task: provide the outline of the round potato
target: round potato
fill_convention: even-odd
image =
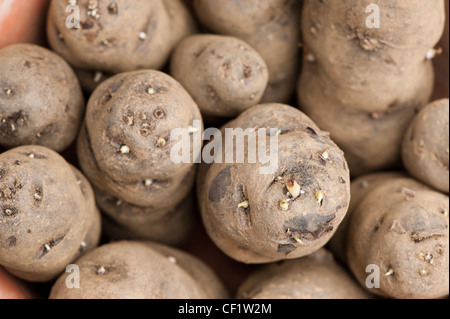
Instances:
[[[331,140],[327,134],[319,129],[306,115],[294,108],[280,104],[263,104],[251,108],[222,128],[222,136],[229,139],[225,130],[254,128],[259,131],[263,128],[269,128],[278,133],[271,135],[278,145],[265,146],[258,141],[258,153],[261,154],[261,149],[270,153],[274,161],[268,166],[261,157],[253,163],[247,159],[242,164],[235,161],[214,162],[210,164],[202,164],[198,177],[198,200],[204,224],[207,232],[212,239],[228,256],[245,263],[263,263],[305,256],[321,248],[332,236],[346,213],[350,198],[350,180],[348,168],[342,152]],[[255,152],[248,144],[233,143],[231,148],[224,142],[222,148],[226,158],[242,148],[245,160]],[[274,170],[260,171],[270,167]]]
[[[104,0],[75,0],[80,16],[79,24],[77,27],[75,19],[66,12],[67,2],[63,1],[53,0],[50,5],[47,23],[47,33],[49,42],[52,49],[64,57],[73,66],[82,69],[109,73],[113,74],[141,69],[159,69],[164,65],[173,49],[182,38],[196,31],[195,24],[188,10],[180,0],[137,0],[133,1],[121,0],[110,1]],[[76,14],[77,9],[68,8],[72,10],[72,14]]]
[[[81,88],[73,71],[63,59],[54,53],[40,46],[29,44],[17,44],[0,49],[0,144],[8,148],[24,145],[42,145],[59,152],[67,148],[76,138],[84,113],[85,106]]]
[[[442,99],[429,104],[416,116],[410,125],[403,140],[402,151],[403,162],[409,174],[430,186],[445,193],[449,193],[449,99]]]
[[[240,286],[237,293],[237,298],[242,299],[356,299],[367,299],[372,298],[370,294],[366,292],[344,268],[334,261],[332,254],[323,248],[307,256],[302,258],[274,263],[264,266],[248,277]]]
[[[356,278],[364,287],[368,276],[367,269],[369,265],[378,270],[379,288],[370,290],[376,294],[384,297],[397,298],[442,298],[449,295],[449,197],[443,194],[429,189],[417,189],[406,187],[404,181],[393,181],[387,180],[369,192],[359,204],[351,217],[347,237],[347,261]]]
[[[63,274],[56,282],[51,290],[50,299],[222,299],[227,298],[228,294],[222,284],[213,272],[203,262],[188,254],[179,250],[148,242],[119,241],[101,246],[77,260],[76,264],[80,271],[79,275],[82,280],[79,289],[69,289],[66,284],[69,273]]]
[[[300,11],[300,3],[296,0],[259,0],[243,1],[223,0],[219,1],[201,0],[194,0],[194,7],[199,19],[204,25],[215,33],[237,37],[243,40],[253,47],[262,57],[268,66],[269,74],[269,83],[261,103],[277,102],[286,103],[290,100],[295,89],[295,83],[298,73],[298,64],[300,33],[298,26]]]
[[[247,109],[259,103],[265,91],[268,81],[268,70],[266,64],[260,55],[245,42],[237,38],[226,36],[203,34],[188,37],[181,42],[174,52],[171,61],[171,75],[185,87],[197,103],[204,117],[212,116],[217,117],[235,117]]]
[[[71,262],[81,254],[97,245],[100,236],[99,215],[96,209],[93,194],[89,185],[79,172],[75,171],[62,157],[50,149],[40,146],[22,146],[8,151],[0,155],[0,264],[13,274],[26,280],[37,282],[50,281],[57,277],[65,268]]]
[[[195,176],[195,165],[193,160],[188,163],[175,163],[171,157],[172,149],[180,140],[171,138],[172,129],[178,128],[193,129],[198,124],[197,130],[201,131],[203,127],[201,114],[196,104],[182,86],[171,77],[161,72],[152,70],[143,70],[116,75],[102,83],[91,96],[88,104],[85,125],[81,130],[78,141],[78,154],[80,165],[96,189],[133,205],[158,209],[171,208],[185,198],[192,187]],[[196,159],[201,150],[191,146],[190,153],[191,159]],[[193,133],[189,137],[192,146]]]

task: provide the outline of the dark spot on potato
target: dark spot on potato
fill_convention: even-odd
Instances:
[[[310,127],[306,127],[305,130],[307,133],[315,135],[318,135],[314,129]]]
[[[243,70],[243,73],[245,78],[249,78],[252,74],[252,68],[249,66],[245,66]]]
[[[231,173],[230,175],[231,166],[229,166],[219,172],[213,180],[210,187],[208,197],[209,201],[215,203],[215,202],[219,202],[221,199],[225,197],[228,186],[231,184]]]
[[[6,242],[7,244],[8,249],[10,247],[16,246],[17,242],[17,238],[14,236],[12,236],[8,238]]]
[[[155,110],[153,114],[154,114],[154,116],[158,119],[163,119],[165,117],[165,113],[161,108],[160,110],[159,108]]]
[[[87,21],[89,22],[80,22],[81,27],[83,30],[87,30],[91,29],[94,25],[92,21]]]
[[[295,217],[285,222],[284,227],[286,232],[297,233],[301,238],[307,239],[309,233],[313,239],[320,238],[323,234],[332,230],[332,226],[328,224],[336,218],[336,214],[333,214],[324,216],[316,214],[308,214]]]
[[[0,169],[0,181],[6,174],[6,170],[4,169]]]
[[[297,248],[296,247],[294,244],[279,244],[277,250],[278,253],[282,253],[286,255],[286,256]]]
[[[29,68],[31,67],[31,63],[29,61],[25,61],[24,66],[24,67]]]
[[[111,14],[117,14],[118,12],[118,6],[116,2],[113,2],[109,4],[108,9],[108,13]]]
[[[339,178],[339,182],[342,184],[346,184],[346,182],[344,178],[340,177]]]
[[[27,229],[27,233],[30,234],[32,233],[31,229]]]
[[[119,81],[112,86],[110,90],[111,93],[116,93],[119,89],[123,83],[123,80],[121,80]]]

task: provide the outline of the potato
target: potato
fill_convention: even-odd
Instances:
[[[81,254],[97,245],[100,237],[99,215],[96,209],[92,190],[86,180],[59,155],[50,149],[40,146],[22,146],[0,154],[0,264],[13,274],[28,281],[39,282],[50,281],[57,277],[65,268],[71,262]]]
[[[370,265],[376,265],[379,270],[379,289],[369,289],[377,295],[392,298],[441,298],[449,295],[449,200],[448,196],[433,190],[418,187],[410,188],[408,182],[401,180],[397,181],[385,180],[367,194],[361,201],[351,216],[347,237],[347,260],[351,270],[360,283],[365,287],[366,280],[369,275],[365,269]]]
[[[228,294],[222,284],[213,272],[203,262],[188,254],[176,249],[148,242],[120,241],[101,246],[77,260],[76,264],[80,270],[80,289],[67,289],[66,282],[70,273],[63,274],[56,282],[51,290],[50,299],[216,299],[227,298]]]
[[[45,48],[30,44],[15,44],[0,50],[0,144],[8,148],[31,144],[45,146],[59,152],[67,148],[76,138],[84,113],[85,104],[80,86],[72,69],[62,58]]]
[[[194,182],[195,176],[195,163],[174,163],[171,159],[171,148],[179,142],[170,138],[172,129],[192,127],[195,120],[202,124],[201,114],[196,104],[180,84],[169,76],[161,72],[152,70],[144,70],[119,74],[102,83],[92,95],[88,103],[85,125],[81,130],[78,140],[77,152],[81,168],[96,189],[102,192],[116,197],[130,204],[142,207],[152,207],[159,210],[172,208],[187,196]],[[191,158],[197,158],[196,150],[191,148]]]
[[[345,153],[353,176],[357,176],[374,171],[390,169],[401,162],[400,147],[407,128],[417,111],[427,104],[433,90],[434,80],[433,67],[430,58],[434,53],[433,48],[441,37],[445,20],[444,1],[436,0],[425,2],[416,0],[398,1],[388,1],[378,4],[381,26],[377,28],[367,24],[371,14],[365,11],[372,2],[368,0],[321,1],[305,0],[302,16],[302,30],[305,52],[302,72],[298,86],[299,107],[318,124],[321,128],[330,132],[332,137]]]
[[[103,223],[104,235],[109,238],[115,240],[148,240],[174,246],[179,246],[185,242],[193,229],[195,204],[193,194],[189,194],[186,198],[173,208],[158,210],[151,207],[141,207],[130,204],[109,195],[96,191],[95,194],[97,200],[97,204],[104,213]]]
[[[429,189],[425,185],[410,178],[402,172],[398,171],[391,171],[387,172],[380,172],[364,175],[357,178],[351,182],[350,192],[351,194],[351,198],[348,210],[346,216],[339,226],[336,232],[330,240],[327,246],[336,258],[337,258],[342,262],[346,263],[346,252],[345,248],[348,229],[352,214],[356,209],[359,204],[372,189],[383,183],[390,182],[403,182],[403,187],[407,187],[410,189]]]
[[[181,83],[191,95],[198,105],[204,117],[235,117],[247,109],[259,103],[265,91],[268,81],[268,70],[265,62],[259,54],[245,42],[237,38],[226,36],[202,34],[188,37],[181,42],[174,52],[171,61],[171,75]]]
[[[263,266],[258,270],[250,275],[241,285],[238,290],[237,298],[242,299],[366,299],[371,298],[370,294],[366,293],[344,268],[334,261],[332,254],[323,248],[303,258],[301,258],[273,263]]]
[[[266,167],[258,160],[254,165],[247,160],[243,163],[222,163],[202,164],[198,176],[198,199],[203,221],[208,234],[219,248],[232,258],[245,263],[263,263],[305,256],[319,249],[329,240],[346,213],[350,198],[350,180],[348,168],[342,152],[331,140],[326,132],[321,131],[306,115],[292,107],[280,104],[263,104],[251,108],[243,113],[236,119],[226,124],[222,129],[249,128],[271,128],[278,131],[278,139],[277,152],[278,164],[273,174],[262,174],[259,168]],[[248,145],[245,145],[244,152],[247,159]]]
[[[402,144],[402,154],[403,162],[409,174],[428,185],[448,194],[449,192],[449,99],[442,99],[429,104],[414,118],[407,131]]]
[[[224,0],[220,1],[200,0],[194,0],[194,7],[199,19],[204,25],[215,33],[237,37],[243,40],[258,51],[268,66],[269,74],[269,83],[261,103],[276,102],[287,103],[292,97],[298,72],[298,62],[300,33],[298,27],[298,21],[300,13],[300,6],[298,0],[261,0],[243,1]]]
[[[48,14],[47,33],[49,42],[52,49],[61,55],[73,66],[88,71],[96,71],[114,74],[141,69],[159,69],[165,64],[171,52],[179,41],[184,37],[196,31],[195,23],[189,12],[182,2],[178,0],[137,0],[133,1],[121,0],[110,1],[104,0],[77,0],[80,13],[80,28],[72,29],[66,26],[66,20],[72,23],[70,13],[66,13],[67,1],[52,0]]]

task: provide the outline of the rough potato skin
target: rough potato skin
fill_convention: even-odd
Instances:
[[[217,117],[235,117],[247,109],[259,103],[265,91],[268,81],[268,70],[265,62],[259,54],[245,42],[235,37],[205,34],[186,37],[175,50],[171,60],[171,75],[185,87],[197,103],[204,117],[212,116]]]
[[[449,192],[449,99],[442,99],[429,104],[416,116],[410,125],[403,140],[402,151],[403,162],[409,174],[436,189],[448,194]]]
[[[120,241],[101,246],[77,260],[76,264],[79,266],[82,283],[79,289],[67,289],[66,284],[68,273],[64,273],[56,282],[51,290],[50,299],[216,299],[227,298],[227,293],[218,279],[212,271],[198,259],[181,251],[152,243],[129,241]]]
[[[113,240],[148,240],[172,246],[179,246],[185,242],[193,229],[195,205],[193,194],[190,194],[177,205],[171,208],[159,210],[152,207],[141,207],[130,204],[120,200],[110,195],[96,191],[95,194],[99,208],[105,213],[103,221],[104,235]]]
[[[100,237],[99,215],[96,209],[92,190],[84,178],[77,172],[59,155],[50,149],[40,146],[22,146],[0,154],[0,264],[13,274],[28,281],[41,282],[52,280],[60,274],[65,268],[69,264],[82,253],[96,246]]]
[[[345,0],[341,1],[320,1],[306,0],[303,7],[302,28],[305,53],[302,71],[298,87],[299,107],[316,122],[319,127],[330,132],[334,140],[345,152],[353,176],[391,168],[400,163],[401,143],[408,126],[418,110],[428,103],[434,84],[432,62],[426,58],[428,52],[436,45],[442,34],[445,19],[444,2],[440,0],[425,2],[417,0],[397,1],[385,1],[379,4],[380,12],[380,28],[368,28],[365,21],[369,15],[365,9],[372,1]]]
[[[52,49],[65,58],[72,66],[86,70],[99,71],[113,74],[141,69],[159,69],[164,65],[173,49],[182,38],[195,32],[196,28],[194,21],[189,12],[182,2],[178,0],[137,0],[133,1],[123,0],[117,0],[113,2],[105,0],[97,0],[97,9],[89,10],[89,0],[78,0],[78,5],[80,9],[80,29],[68,29],[65,22],[70,13],[66,13],[67,1],[52,0],[50,5],[47,22],[47,33],[49,42]],[[99,14],[98,19],[92,16],[95,11]]]
[[[442,298],[449,295],[449,201],[448,196],[436,191],[427,189],[413,189],[406,187],[404,181],[394,182],[388,180],[372,190],[365,196],[351,216],[347,238],[347,260],[350,268],[358,280],[364,287],[367,276],[366,267],[371,264],[377,265],[380,270],[380,289],[369,289],[374,293],[384,297],[404,299],[405,298]]]
[[[260,174],[260,167],[265,166],[257,161],[257,164],[215,163],[201,165],[198,176],[198,198],[203,221],[207,232],[217,246],[229,256],[244,263],[263,263],[305,256],[324,246],[333,234],[346,213],[350,198],[350,180],[348,168],[342,152],[330,139],[327,133],[320,130],[306,115],[294,108],[280,104],[262,104],[248,110],[222,128],[222,132],[227,128],[271,128],[279,130],[278,143],[278,168],[274,174]],[[280,202],[289,198],[286,184],[292,178],[301,188],[304,193],[289,202],[288,210],[282,210]],[[323,191],[324,197],[322,201],[317,200],[319,191]],[[249,203],[247,208],[238,205],[246,201]]]
[[[335,261],[331,253],[323,248],[305,257],[266,265],[250,275],[241,285],[238,290],[237,295],[237,299],[368,299],[372,298],[370,294],[365,291],[346,270]]]
[[[85,106],[81,88],[73,71],[67,63],[60,57],[46,48],[30,44],[17,44],[3,48],[0,52],[0,144],[8,148],[24,145],[42,145],[59,152],[68,147],[76,138],[84,113]]]
[[[298,72],[298,60],[300,35],[298,24],[300,9],[299,0],[259,0],[243,1],[223,0],[219,1],[201,0],[194,0],[194,8],[200,21],[208,28],[215,33],[239,37],[258,51],[267,64],[269,71],[269,84],[261,103],[278,102],[287,103],[292,97]]]
[[[88,103],[85,125],[81,130],[78,140],[77,152],[81,168],[96,188],[103,193],[112,195],[124,201],[137,206],[161,209],[172,207],[184,199],[192,187],[195,177],[195,163],[175,163],[170,159],[171,148],[179,142],[170,138],[172,129],[192,126],[194,121],[202,121],[200,112],[196,104],[180,84],[169,76],[161,72],[152,70],[144,70],[119,74],[102,83],[92,95]],[[192,158],[197,158],[194,148],[191,147]]]
[[[388,171],[386,172],[381,172],[373,173],[361,176],[355,179],[351,183],[351,189],[350,187],[351,198],[348,210],[346,216],[339,226],[336,232],[330,240],[327,246],[336,258],[337,258],[342,262],[346,263],[346,250],[345,248],[348,229],[352,214],[356,209],[359,204],[365,197],[368,193],[379,185],[388,181],[397,183],[399,182],[403,182],[403,187],[407,187],[414,190],[423,189],[430,189],[418,181],[412,179],[403,172],[397,171]]]

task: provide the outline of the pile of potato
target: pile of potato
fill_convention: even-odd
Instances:
[[[151,0],[45,0],[44,5],[47,43],[33,44],[26,38],[0,48],[0,297],[68,299],[124,298],[141,299],[297,299],[446,298],[449,294],[449,111],[448,88],[438,91],[433,60],[443,52],[438,43],[448,25],[444,0],[386,0],[374,6],[370,1],[336,0]],[[253,129],[259,141],[277,139],[276,167],[267,174],[265,163],[251,161],[255,151],[244,140],[227,149],[227,131]],[[175,162],[172,156],[182,139],[173,135],[175,129],[186,129],[191,147],[188,162]],[[9,28],[20,27],[2,23],[0,11],[0,45]],[[205,137],[208,128],[219,128],[213,136]],[[212,151],[219,161],[204,160]],[[242,162],[232,154],[243,152]]]

